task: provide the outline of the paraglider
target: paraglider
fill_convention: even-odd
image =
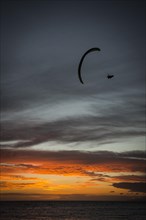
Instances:
[[[100,48],[92,48],[88,50],[83,54],[83,55],[80,61],[78,68],[78,76],[81,83],[84,84],[83,79],[82,81],[81,70],[82,64],[85,57],[88,53],[96,51],[100,51]]]
[[[108,73],[107,78],[110,79],[115,76],[113,75],[109,75]]]

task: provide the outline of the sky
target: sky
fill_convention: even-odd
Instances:
[[[1,193],[1,200],[102,200],[106,201],[113,200],[140,200],[145,198],[146,192],[146,162],[145,133],[146,129],[145,100],[145,62],[146,58],[145,9],[145,1],[139,0],[135,1],[91,0],[68,1],[46,0],[14,1],[2,0],[1,5],[1,130],[1,179],[0,183]],[[101,51],[88,54],[84,61],[82,68],[82,77],[85,84],[81,84],[78,78],[78,65],[83,54],[92,47],[98,47]],[[114,74],[114,78],[107,80],[107,74]]]

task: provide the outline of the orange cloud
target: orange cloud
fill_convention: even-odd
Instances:
[[[67,175],[68,174],[76,174],[85,175],[84,171],[89,170],[95,172],[135,172],[139,171],[141,172],[145,172],[146,166],[145,161],[143,157],[145,156],[144,152],[134,151],[133,152],[117,153],[105,151],[90,152],[70,151],[60,151],[56,152],[50,151],[23,150],[22,150],[6,149],[1,151],[1,161],[3,164],[3,169],[6,172],[13,172],[17,167],[17,171],[29,171],[30,173],[34,172],[43,173],[51,173]]]
[[[5,174],[4,172],[0,174],[2,175],[0,177],[1,181],[4,180],[8,181],[9,180],[13,180],[15,181],[26,180],[24,181],[29,180],[38,180],[38,178],[34,177],[26,177],[21,175],[17,175]]]
[[[80,193],[89,195],[93,194],[98,195],[105,195],[109,196],[111,191],[115,191],[114,195],[120,195],[120,193],[126,193],[127,188],[117,187],[114,183],[124,182],[122,181],[131,182],[145,182],[145,178],[144,174],[135,175],[138,172],[145,172],[146,165],[143,156],[143,152],[135,152],[117,153],[105,151],[93,152],[67,151],[61,151],[57,152],[47,151],[25,150],[3,149],[1,152],[2,157],[1,158],[1,188],[4,193],[21,193],[35,193],[46,194],[50,193],[58,195],[63,194],[80,194]],[[125,173],[129,172],[129,175],[119,175],[119,172]]]

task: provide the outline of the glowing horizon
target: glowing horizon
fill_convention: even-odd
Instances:
[[[91,152],[71,151],[57,151],[59,152],[49,151],[24,150],[6,149],[1,151],[2,158],[1,161],[1,187],[2,191],[1,198],[5,200],[39,200],[37,199],[44,200],[69,200],[84,200],[88,199],[93,200],[117,200],[130,199],[142,197],[144,198],[145,193],[144,189],[145,175],[145,159],[141,159],[145,152],[140,151],[119,153],[103,151]]]

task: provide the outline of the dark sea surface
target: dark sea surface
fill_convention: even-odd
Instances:
[[[87,202],[72,201],[74,202],[66,201],[34,201],[26,202],[20,201],[22,202],[0,202],[0,220],[142,220],[146,219],[146,203],[142,202]]]

